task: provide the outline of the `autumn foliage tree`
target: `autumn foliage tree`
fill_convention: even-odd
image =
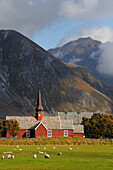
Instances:
[[[90,118],[83,117],[82,122],[83,126],[84,124],[84,129],[85,137],[90,138],[113,138],[113,116],[111,115],[99,114],[95,114]]]
[[[20,128],[19,127],[19,122],[18,124],[17,120],[10,120],[10,134],[14,137],[15,137],[19,135]]]
[[[17,120],[2,120],[4,121],[0,121],[0,132],[1,136],[6,137],[7,131],[9,131],[12,136],[15,137],[19,134],[20,127],[19,129],[19,122],[18,124]]]

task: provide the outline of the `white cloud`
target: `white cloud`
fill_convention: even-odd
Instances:
[[[0,25],[1,29],[14,29],[25,34],[26,35],[30,35],[36,31],[38,31],[42,29],[50,24],[55,20],[59,19],[59,13],[58,15],[59,8],[59,4],[60,6],[59,0],[55,0],[50,2],[49,0],[23,0],[0,0]]]
[[[33,5],[34,3],[34,1],[29,1],[28,3],[29,5]]]
[[[70,59],[69,63],[72,64],[77,64],[78,63],[83,59],[79,58],[74,58]]]
[[[86,29],[86,28],[82,30],[77,34],[72,34],[67,37],[62,38],[60,42],[59,41],[58,46],[61,46],[67,43],[67,42],[75,40],[79,38],[80,37],[85,37],[83,38],[88,37],[90,37],[96,40],[98,40],[104,43],[110,41],[110,42],[113,41],[113,29],[105,25],[101,25],[88,29]]]
[[[63,46],[65,44],[71,41],[73,41],[79,38],[79,35],[75,34],[72,34],[67,37],[62,38],[58,44],[57,43],[57,47]]]
[[[104,25],[100,25],[100,26],[95,27],[91,29],[87,29],[83,30],[82,35],[83,36],[87,36],[85,37],[90,36],[94,39],[100,40],[100,41],[104,43],[108,41],[113,41],[113,29],[109,27]]]
[[[62,4],[61,9],[62,7],[62,15],[64,15],[66,17],[75,19],[80,21],[81,20],[93,19],[98,18],[99,18],[107,16],[106,17],[113,15],[113,9],[112,11],[113,1],[111,0],[65,0],[67,1],[63,1]]]
[[[108,43],[104,43],[100,45],[100,50],[102,51],[98,62],[97,69],[99,72],[105,75],[109,76],[113,76],[113,42],[106,42]]]
[[[36,31],[38,31],[48,26],[54,22],[62,18],[73,19],[80,21],[85,21],[89,19],[92,19],[113,16],[113,11],[112,9],[113,5],[113,1],[111,0],[61,0],[11,0],[0,0],[0,25],[1,29],[15,29],[27,35],[30,35]]]

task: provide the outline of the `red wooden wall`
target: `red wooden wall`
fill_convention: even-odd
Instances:
[[[59,130],[61,129],[53,129],[52,131],[52,135],[53,137],[60,136],[64,136],[64,129]],[[73,130],[68,130],[68,136],[73,136]],[[67,130],[66,128],[65,130]]]
[[[36,130],[35,131],[35,138],[39,136],[40,137],[46,137],[47,135],[47,129],[42,125],[44,124],[40,124]]]
[[[30,137],[34,138],[39,137],[44,137],[48,136],[48,130],[42,125],[44,124],[40,124],[37,128],[36,130],[31,130],[30,133]],[[64,130],[66,130],[68,129],[52,129],[52,135],[53,137],[60,136],[64,136]],[[82,137],[85,135],[82,133],[73,133],[73,130],[68,130],[68,135],[69,136],[73,137],[78,136],[78,137]],[[18,134],[17,138],[26,138],[26,130],[20,130],[19,135]],[[12,137],[12,134],[11,136],[10,131],[7,132],[7,137],[10,138]],[[50,128],[49,130],[51,130]]]
[[[18,134],[17,138],[21,138],[26,137],[26,130],[20,130],[19,135]],[[11,136],[10,131],[7,132],[7,137],[10,138],[12,137],[12,134]]]
[[[83,137],[85,135],[82,133],[73,133],[73,137],[77,136],[78,137]]]

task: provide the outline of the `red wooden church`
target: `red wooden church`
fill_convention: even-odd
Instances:
[[[77,125],[73,125],[73,119],[63,119],[65,120],[60,119],[60,116],[43,116],[43,108],[41,102],[41,94],[39,89],[39,99],[37,105],[35,116],[36,117],[30,116],[6,116],[6,120],[13,119],[13,120],[17,120],[19,124],[20,128],[20,132],[17,138],[24,138],[22,137],[31,138],[42,137],[46,136],[50,137],[61,136],[76,136],[83,137],[84,133],[83,126],[79,124]],[[7,137],[12,137],[8,131],[7,133]]]

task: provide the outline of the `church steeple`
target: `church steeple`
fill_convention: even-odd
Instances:
[[[36,111],[35,118],[40,121],[43,119],[43,109],[41,99],[41,92],[39,88],[38,100],[37,98],[37,104]]]

